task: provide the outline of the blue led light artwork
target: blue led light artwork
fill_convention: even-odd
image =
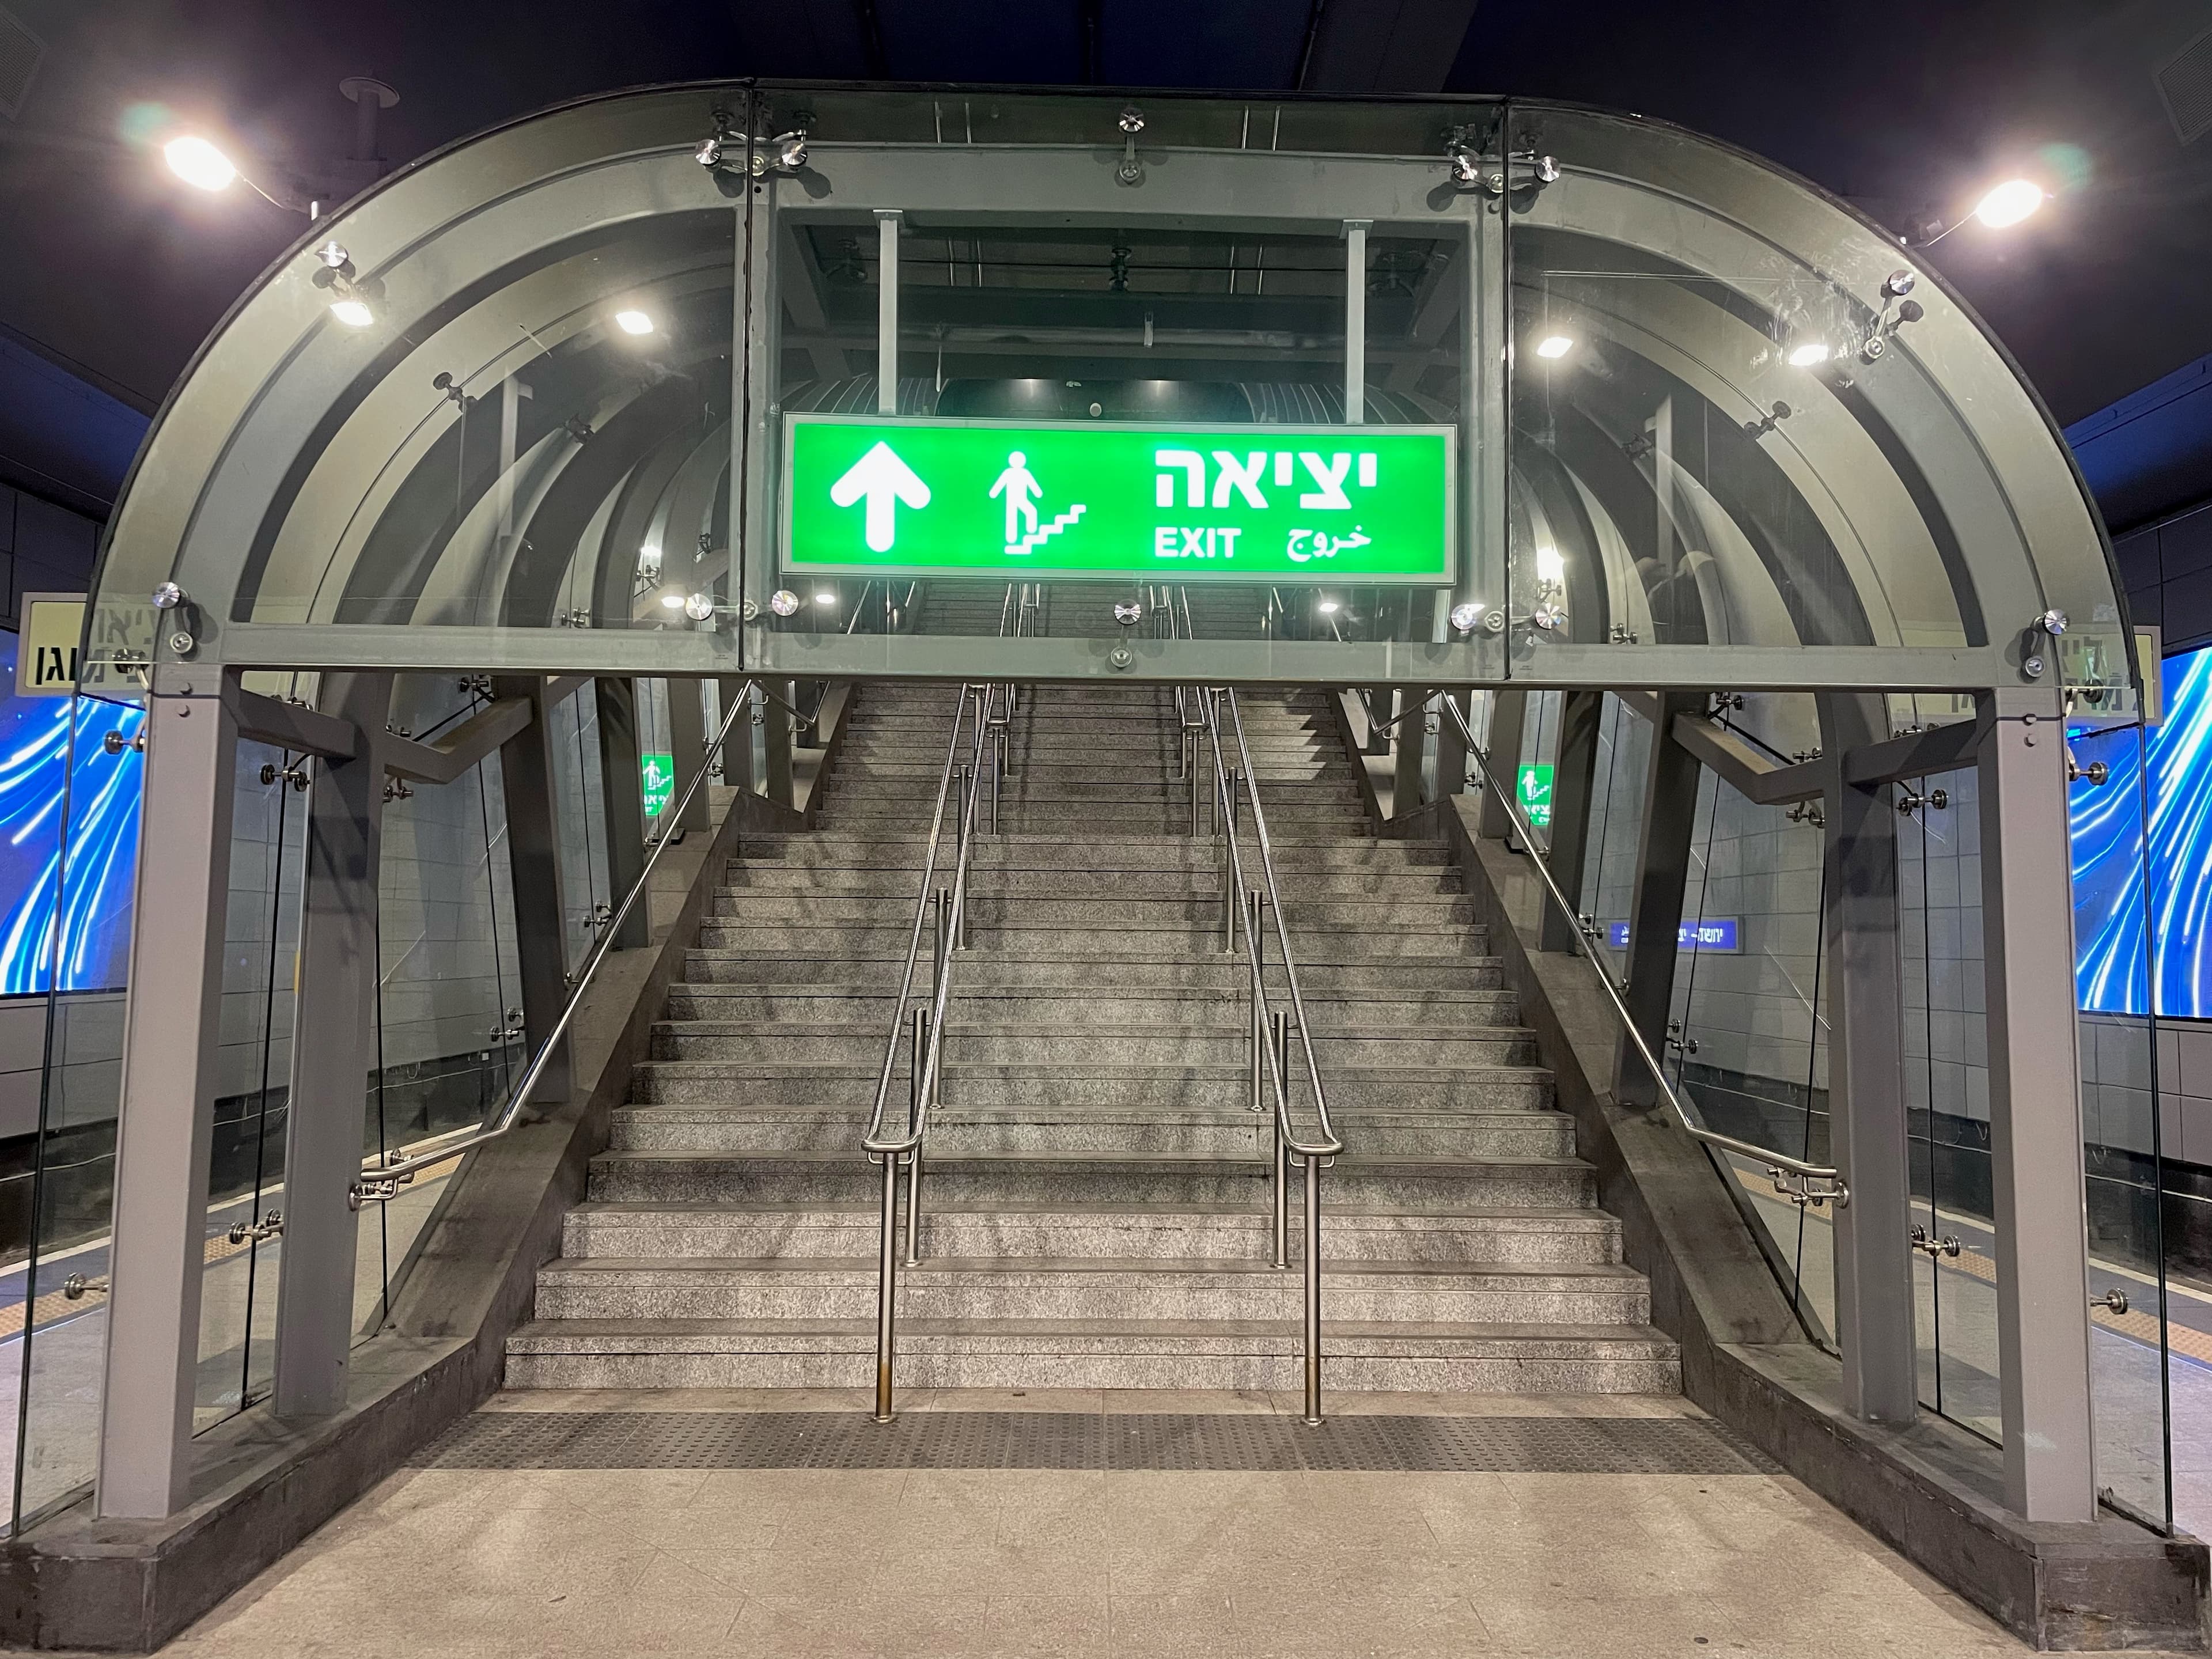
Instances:
[[[103,744],[109,732],[134,736],[143,717],[140,708],[86,698],[16,696],[11,690],[0,700],[0,995],[41,994],[53,986],[58,944],[58,988],[65,991],[115,988],[125,983],[143,779],[143,757],[127,745],[109,755]],[[13,685],[17,635],[0,631],[0,673]],[[58,882],[65,812],[71,828],[68,880]]]
[[[2136,1014],[2149,1012],[2153,982],[2160,1016],[2212,1018],[2212,647],[2165,659],[2166,721],[2144,736],[2134,729],[2071,733],[2072,752],[2084,770],[2100,760],[2109,770],[2103,785],[2079,780],[2069,789],[2079,1001],[2086,1012]],[[2148,811],[2149,857],[2142,857]]]

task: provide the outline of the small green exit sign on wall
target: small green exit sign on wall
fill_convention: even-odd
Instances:
[[[1449,586],[1454,576],[1456,430],[1451,427],[1240,425],[1176,427],[1127,423],[881,419],[793,414],[784,417],[783,568],[797,575],[851,574],[1068,578]]]
[[[672,801],[675,789],[675,776],[672,753],[647,753],[640,757],[641,793],[644,812],[648,817],[656,817],[665,811]]]
[[[1529,826],[1537,829],[1547,828],[1552,820],[1554,766],[1529,763],[1519,767],[1516,790],[1518,803]]]

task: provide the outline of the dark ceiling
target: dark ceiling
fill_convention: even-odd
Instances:
[[[275,161],[303,167],[349,153],[354,111],[335,88],[345,75],[375,75],[403,94],[384,121],[381,152],[398,161],[548,103],[630,83],[749,75],[1270,89],[1316,88],[1509,92],[1616,106],[1678,121],[1771,156],[1897,222],[1915,210],[1956,216],[1993,179],[2029,169],[2063,186],[2051,208],[2002,235],[1968,223],[1933,254],[2015,353],[2063,422],[2075,420],[2212,348],[2212,134],[2186,144],[2155,79],[2159,67],[2212,24],[2212,0],[2014,0],[1896,8],[1712,0],[1568,4],[1517,0],[791,0],[555,7],[513,0],[313,6],[264,0],[0,0],[48,46],[15,119],[0,106],[0,327],[129,402],[151,409],[220,314],[305,222],[239,190],[212,197],[180,187],[142,140],[161,111],[233,134]]]

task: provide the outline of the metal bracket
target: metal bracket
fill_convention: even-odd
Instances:
[[[1932,1238],[1924,1227],[1916,1224],[1911,1230],[1910,1240],[1911,1248],[1929,1256],[1932,1261],[1942,1257],[1956,1258],[1961,1254],[1962,1245],[1957,1237],[1947,1235],[1940,1238]]]
[[[235,1223],[226,1234],[229,1243],[234,1245],[244,1243],[249,1241],[260,1242],[281,1237],[284,1229],[284,1220],[281,1211],[271,1210],[265,1213],[259,1223],[245,1220]]]

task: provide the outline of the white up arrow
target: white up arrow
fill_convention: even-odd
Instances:
[[[878,553],[889,551],[894,544],[896,502],[918,509],[926,507],[932,498],[928,487],[885,442],[878,441],[831,486],[830,496],[836,506],[848,507],[866,497],[865,532],[867,547]]]

